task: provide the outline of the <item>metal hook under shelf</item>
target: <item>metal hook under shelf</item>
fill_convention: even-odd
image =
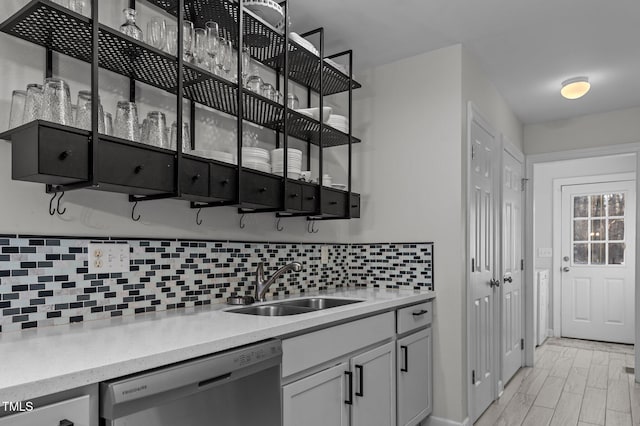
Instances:
[[[137,217],[135,217],[135,210],[138,204],[138,201],[135,201],[132,208],[131,212],[131,216],[132,220],[136,222],[140,220],[141,219],[141,215],[139,213]]]
[[[196,215],[196,223],[198,226],[202,225],[203,221],[204,220],[200,219],[200,214],[202,210],[202,208],[199,208]]]
[[[246,226],[244,222],[245,216],[244,212],[241,216],[240,221],[240,226],[239,224],[240,229],[244,229]]]
[[[61,216],[65,214],[67,209],[65,207],[62,211],[60,208],[60,203],[65,193],[63,190],[60,194],[60,197],[59,195],[57,203],[56,212]]]
[[[54,209],[53,206],[53,202],[56,198],[58,194],[54,192],[53,195],[50,200],[49,207],[49,213],[51,216],[55,215],[56,211],[55,207]]]
[[[283,225],[282,227],[281,224],[281,219],[282,218],[278,217],[276,223],[276,229],[278,232],[282,232],[284,229]]]
[[[308,223],[307,228],[308,233],[315,234],[319,232],[319,231],[320,230],[315,228],[316,220],[314,219],[310,219]]]

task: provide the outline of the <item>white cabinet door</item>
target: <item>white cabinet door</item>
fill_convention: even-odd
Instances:
[[[283,426],[347,426],[349,419],[349,407],[346,402],[350,398],[346,391],[346,374],[348,367],[346,362],[287,385],[283,387]]]
[[[6,417],[0,418],[0,426],[55,426],[69,424],[62,421],[66,420],[76,426],[88,426],[92,424],[90,420],[90,396],[84,396],[37,408],[29,412],[25,412]]]
[[[432,412],[432,349],[431,328],[407,336],[397,341],[397,350],[398,358],[397,362],[398,426],[414,426]]]
[[[395,424],[396,418],[395,377],[395,350],[393,342],[391,342],[352,358],[350,364],[353,375],[353,389],[352,426],[387,426]]]

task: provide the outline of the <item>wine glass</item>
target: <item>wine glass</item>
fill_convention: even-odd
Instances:
[[[183,25],[183,60],[190,63],[193,58],[194,38],[194,26],[192,22],[184,20]]]
[[[228,60],[227,58],[230,53],[227,48],[228,45],[226,39],[220,37],[219,44],[219,48],[218,53],[216,57],[216,66],[218,70],[217,74],[221,76],[225,76],[225,67]]]
[[[242,55],[241,53],[242,63],[242,81],[243,85],[246,85],[247,79],[249,75],[251,66],[251,57],[248,46],[244,46],[242,49]]]
[[[219,28],[217,23],[212,21],[208,21],[205,25],[207,33],[207,53],[210,59],[210,71],[215,73],[216,67],[216,56],[218,52],[220,44],[218,33]]]

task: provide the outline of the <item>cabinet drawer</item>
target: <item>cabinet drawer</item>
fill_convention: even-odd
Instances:
[[[295,337],[283,340],[283,352],[282,373],[283,377],[311,368],[357,350],[384,340],[394,336],[394,312],[385,313]]]
[[[306,212],[316,212],[318,209],[318,187],[306,185],[302,185],[302,210]]]
[[[26,426],[49,425],[56,426],[60,424],[62,420],[67,420],[75,426],[88,426],[92,425],[90,411],[90,397],[86,395],[80,397],[36,408],[33,411],[16,414],[0,418],[0,426]]]
[[[340,191],[323,188],[322,191],[322,213],[326,215],[339,216],[346,216],[347,193]]]
[[[231,200],[235,198],[237,190],[237,172],[234,166],[225,166],[213,163],[210,163],[210,182],[209,186],[210,192],[210,198],[213,198],[223,200]]]
[[[432,321],[432,302],[425,302],[420,304],[419,304],[397,310],[397,333],[402,334],[415,329],[429,325]]]
[[[287,192],[285,198],[286,204],[284,209],[289,210],[300,211],[302,208],[302,200],[303,196],[302,191],[302,185],[295,183],[287,183]]]
[[[281,204],[282,192],[281,178],[255,174],[251,172],[243,172],[241,183],[242,201],[242,205],[250,207],[262,207],[273,208],[277,207]]]
[[[88,180],[89,155],[88,138],[86,134],[63,130],[35,122],[12,135],[12,179],[52,184],[66,184]]]
[[[99,165],[98,172],[100,182],[112,185],[163,192],[172,192],[174,188],[174,158],[172,154],[166,153],[105,140],[101,140],[99,144]]]
[[[185,198],[197,200],[200,199],[207,199],[209,196],[209,163],[192,159],[183,158],[183,162],[181,168],[181,191],[185,196]]]
[[[358,194],[352,193],[351,195],[350,208],[350,212],[351,218],[360,218],[360,195]]]

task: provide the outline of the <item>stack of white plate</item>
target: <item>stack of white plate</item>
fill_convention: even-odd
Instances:
[[[230,153],[226,152],[218,151],[211,151],[208,157],[219,161],[228,163],[232,164],[236,164],[237,163],[234,155]]]
[[[311,52],[317,56],[319,56],[319,52],[318,51],[313,44],[296,33],[291,31],[290,35],[290,39],[295,42],[299,44],[302,47]]]
[[[327,122],[327,124],[328,124],[336,129],[346,133],[348,132],[348,121],[347,117],[339,115],[333,114],[332,114]]]
[[[271,171],[270,160],[270,156],[269,151],[261,148],[251,147],[243,147],[242,150],[243,161],[242,162],[243,167],[249,168],[257,170],[268,173]]]
[[[302,168],[302,150],[294,149],[289,148],[287,156],[288,161],[287,165],[288,171],[287,176],[292,179],[299,179]],[[284,167],[284,149],[280,148],[271,151],[272,157],[272,173],[282,176]]]

